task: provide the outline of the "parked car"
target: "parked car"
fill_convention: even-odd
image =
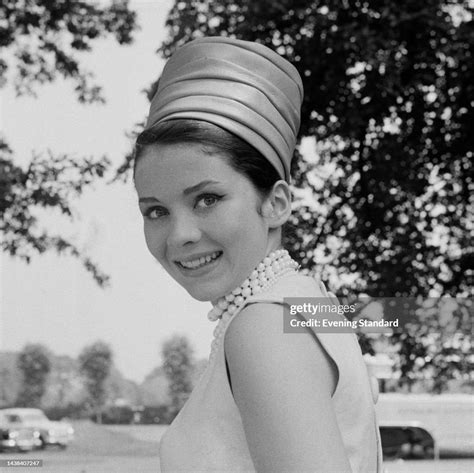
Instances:
[[[28,408],[8,408],[6,409],[0,409],[0,415],[3,415],[8,421],[22,427],[35,429],[39,434],[39,447],[44,448],[47,446],[56,445],[62,448],[66,448],[69,443],[74,439],[74,429],[69,423],[62,421],[50,421],[40,409]]]
[[[0,452],[5,451],[29,451],[40,446],[41,444],[39,431],[31,427],[26,427],[20,423],[10,420],[9,416],[0,413]]]

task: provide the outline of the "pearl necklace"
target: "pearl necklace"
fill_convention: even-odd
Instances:
[[[214,321],[220,320],[214,331],[214,338],[211,345],[210,361],[216,353],[220,339],[233,315],[241,308],[249,297],[258,294],[272,286],[278,279],[287,274],[296,272],[299,266],[290,256],[286,250],[280,249],[269,254],[252,272],[239,287],[235,289],[229,294],[220,298],[208,315],[209,320]]]

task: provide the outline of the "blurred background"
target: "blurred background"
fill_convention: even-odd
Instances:
[[[473,1],[411,1],[207,0],[108,1],[6,0],[0,7],[0,215],[0,407],[36,407],[53,419],[71,418],[77,434],[66,458],[51,457],[52,466],[83,465],[84,452],[105,457],[90,471],[118,471],[117,454],[129,470],[138,451],[145,460],[137,471],[156,471],[157,439],[184,403],[206,365],[214,326],[206,318],[210,305],[195,301],[171,280],[147,252],[130,170],[134,137],[140,131],[165,60],[177,46],[202,35],[224,35],[262,42],[290,60],[299,69],[305,88],[300,143],[294,159],[294,212],[285,245],[309,274],[317,274],[342,301],[357,297],[415,299],[422,310],[400,333],[359,334],[362,351],[383,392],[379,406],[386,458],[401,459],[473,454],[474,446],[472,319],[472,283],[474,262],[472,206],[473,110]],[[460,471],[473,465],[467,458],[439,471]],[[436,471],[421,459],[410,471]],[[389,471],[405,471],[403,464],[392,463]]]

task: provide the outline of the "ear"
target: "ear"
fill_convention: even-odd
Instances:
[[[291,213],[291,191],[287,182],[282,180],[279,180],[274,184],[272,189],[269,194],[265,199],[262,205],[262,214],[268,222],[270,228],[277,228],[283,225],[288,219]]]

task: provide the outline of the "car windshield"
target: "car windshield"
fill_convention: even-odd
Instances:
[[[20,417],[17,415],[12,414],[8,414],[4,416],[8,422],[13,422],[11,423],[19,422],[21,421]]]

